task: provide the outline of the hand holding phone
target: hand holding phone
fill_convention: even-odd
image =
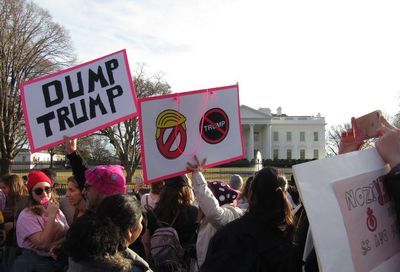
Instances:
[[[359,141],[377,137],[379,136],[379,130],[382,126],[380,121],[380,117],[382,114],[380,110],[377,110],[362,116],[358,118],[352,118],[352,124],[353,134],[356,140]]]

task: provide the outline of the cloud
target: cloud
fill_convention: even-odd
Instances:
[[[164,71],[166,79],[174,91],[184,91],[240,83],[241,102],[253,107],[269,107],[273,109],[282,106],[288,114],[311,115],[320,112],[332,123],[346,123],[350,115],[359,116],[383,106],[391,113],[398,111],[400,62],[400,36],[394,34],[400,31],[400,4],[395,1],[388,1],[377,5],[375,1],[363,0],[330,2],[314,0],[297,1],[225,0],[115,0],[111,1],[87,0],[56,1],[52,0],[35,0],[39,5],[48,10],[59,23],[69,30],[80,61],[87,61],[126,47],[131,67],[137,62],[147,63],[151,72]]]

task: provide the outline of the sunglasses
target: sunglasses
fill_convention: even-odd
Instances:
[[[42,194],[44,190],[47,194],[51,193],[52,189],[51,187],[46,187],[42,188],[37,188],[33,190],[34,193],[39,196],[42,195]]]

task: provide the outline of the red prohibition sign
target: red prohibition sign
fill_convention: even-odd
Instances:
[[[156,139],[157,143],[157,146],[161,154],[165,157],[169,159],[174,159],[180,156],[183,152],[186,146],[187,138],[186,131],[184,127],[180,124],[173,128],[168,136],[167,140],[164,143],[164,135],[167,129],[168,128],[161,128],[159,137]],[[175,150],[171,150],[173,144],[176,140],[178,135],[180,135],[180,142],[178,146]]]
[[[205,113],[200,123],[200,130],[201,136],[206,142],[211,144],[215,144],[219,143],[224,140],[229,130],[229,120],[227,114],[220,108],[212,108]]]

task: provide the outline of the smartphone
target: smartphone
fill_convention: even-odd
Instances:
[[[372,112],[355,119],[352,120],[352,124],[353,134],[356,140],[360,141],[372,138],[378,137],[378,131],[381,126],[380,119],[380,117],[382,114],[380,110],[377,110]]]

